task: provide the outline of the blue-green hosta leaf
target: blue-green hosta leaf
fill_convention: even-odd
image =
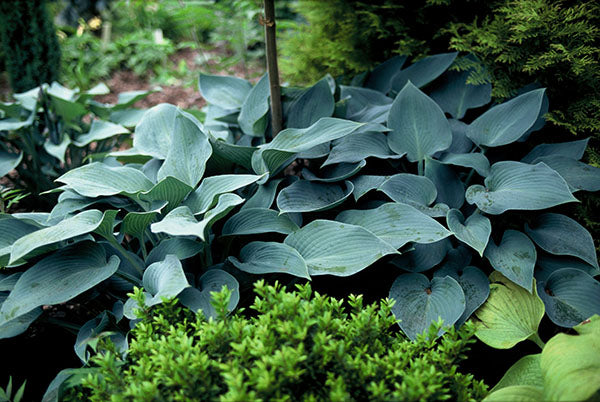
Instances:
[[[263,137],[267,126],[267,114],[269,110],[269,83],[268,74],[264,74],[255,86],[251,90],[242,105],[238,120],[241,130],[247,135]]]
[[[488,160],[483,153],[464,153],[460,154],[446,153],[439,161],[440,163],[470,168],[475,169],[480,176],[485,177],[489,174],[490,164]]]
[[[577,160],[580,160],[583,156],[590,138],[582,140],[551,144],[541,144],[532,149],[521,161],[525,163],[531,163],[536,159],[540,157],[551,156],[562,156]]]
[[[114,110],[121,110],[129,107],[133,105],[140,100],[145,98],[152,93],[161,91],[160,87],[148,90],[138,90],[128,91],[122,92],[118,94],[117,103],[114,107]]]
[[[473,185],[468,188],[465,194],[466,199],[469,204],[476,204],[478,208],[489,214],[497,215],[509,210],[538,210],[548,208],[565,203],[577,201],[569,189],[564,179],[556,172],[543,163],[533,165],[512,161],[496,162],[490,169],[490,173],[485,180],[485,187],[478,185]]]
[[[247,209],[243,209],[232,217],[224,224],[221,235],[223,236],[232,235],[244,235],[266,233],[272,232],[286,234],[286,235],[298,230],[298,226],[285,214],[279,214],[277,211],[265,208],[251,208]]]
[[[213,150],[213,157],[217,156],[244,167],[250,171],[252,168],[252,156],[258,148],[254,147],[231,144],[219,139],[214,138],[211,134],[210,140]]]
[[[307,159],[316,159],[324,157],[328,155],[330,151],[330,142],[326,143],[323,143],[305,151],[301,152],[296,155],[296,158]]]
[[[148,212],[130,212],[126,214],[123,220],[121,229],[123,233],[131,235],[140,239],[143,239],[144,234],[146,230],[154,220],[158,212],[156,211],[152,211]]]
[[[359,162],[369,157],[373,157],[381,159],[395,159],[400,158],[404,155],[399,155],[392,153],[387,143],[387,138],[383,133],[375,132],[365,132],[343,137],[335,143],[327,159],[322,166],[325,166],[340,163],[354,163]]]
[[[115,344],[116,348],[119,353],[125,353],[128,348],[127,338],[121,333],[117,324],[117,319],[113,313],[106,310],[94,318],[86,322],[79,330],[74,347],[76,354],[85,365],[92,355],[88,350],[88,345],[96,345],[101,338],[108,338]]]
[[[210,210],[204,215],[203,220],[199,223],[205,227],[204,231],[208,232],[214,223],[224,217],[234,208],[244,202],[244,199],[235,194],[230,193],[226,193],[219,196],[217,203],[214,208]]]
[[[199,253],[203,250],[203,244],[187,238],[176,237],[174,238],[167,238],[161,241],[148,255],[145,262],[148,265],[165,259],[168,254],[173,254],[180,260],[184,260],[192,257]]]
[[[212,153],[212,148],[207,137],[194,122],[186,117],[182,114],[178,114],[175,119],[172,136],[166,159],[156,175],[159,181],[169,176],[171,176],[194,188],[201,180],[205,170],[206,163]]]
[[[183,290],[178,297],[179,302],[195,312],[201,310],[207,319],[211,318],[216,319],[218,315],[214,307],[211,303],[212,296],[211,292],[220,292],[225,285],[232,293],[228,307],[228,311],[233,311],[239,302],[240,294],[238,281],[232,275],[221,269],[209,269],[199,280],[199,288],[189,287]]]
[[[277,197],[277,205],[281,213],[308,212],[313,212],[322,211],[333,208],[342,203],[351,195],[354,188],[350,181],[345,181],[344,185],[337,183],[333,184],[312,182],[305,180],[299,180],[280,191]]]
[[[97,210],[87,210],[60,222],[57,225],[37,230],[21,237],[12,245],[9,264],[26,257],[29,253],[45,246],[92,232],[98,228],[103,220],[103,213]]]
[[[521,232],[513,230],[505,230],[501,243],[497,246],[493,240],[489,242],[484,254],[494,269],[500,272],[509,279],[518,285],[531,292],[534,268],[537,254],[534,245],[528,237]]]
[[[296,249],[305,260],[311,276],[320,275],[349,276],[361,271],[385,255],[398,253],[393,247],[362,227],[328,220],[316,220],[287,236],[284,243]]]
[[[302,170],[302,176],[307,180],[317,182],[332,183],[341,181],[353,176],[366,166],[366,161],[364,160],[357,163],[342,163],[335,165],[329,165],[319,170],[318,176],[306,168]]]
[[[128,129],[118,124],[112,123],[108,121],[94,120],[91,125],[90,131],[87,133],[78,137],[74,144],[79,147],[85,146],[91,143],[91,142],[103,140],[115,136],[122,134],[127,134],[131,132]]]
[[[452,234],[436,221],[430,217],[422,213],[410,205],[398,203],[387,203],[377,208],[369,210],[347,210],[340,213],[335,220],[342,222],[364,227],[380,238],[388,243],[397,249],[410,242],[423,243],[423,244],[436,242]]]
[[[386,96],[379,91],[373,89],[341,85],[340,88],[340,99],[347,99],[347,115],[350,117],[355,114],[361,112],[364,108],[376,105],[388,105],[392,103],[393,99]]]
[[[164,214],[169,212],[176,207],[180,205],[187,195],[193,191],[193,188],[177,179],[171,176],[168,176],[160,181],[149,190],[139,194],[139,198],[152,204],[153,202],[166,201],[168,204],[160,211]]]
[[[492,392],[508,387],[523,385],[543,388],[543,378],[540,364],[541,362],[541,354],[537,354],[533,355],[527,355],[517,361],[514,365],[510,367],[498,383],[493,387]],[[537,398],[536,401],[541,398]]]
[[[71,143],[71,139],[66,135],[64,135],[60,143],[56,144],[52,142],[48,137],[44,143],[44,149],[51,155],[58,159],[61,163],[65,163],[65,157],[66,151],[68,147]]]
[[[405,87],[406,83],[410,81],[417,87],[422,87],[441,75],[454,61],[459,52],[453,52],[451,53],[447,53],[439,54],[427,57],[416,62],[404,69],[394,76],[392,83],[392,90],[399,91]]]
[[[456,323],[457,327],[461,326],[487,299],[489,295],[490,289],[489,281],[487,277],[479,268],[472,266],[468,266],[460,269],[456,267],[446,266],[434,272],[434,277],[443,277],[448,276],[453,278],[460,284],[465,296],[465,309],[463,313]]]
[[[258,186],[256,191],[244,204],[241,208],[242,210],[252,208],[270,208],[274,202],[277,189],[278,185],[284,180],[282,179],[277,179],[275,180],[271,180],[264,184]]]
[[[543,162],[551,168],[559,173],[567,183],[573,192],[580,190],[594,192],[600,190],[600,168],[595,167],[578,161],[571,158],[559,155],[538,157],[533,163]]]
[[[457,238],[474,249],[481,255],[482,257],[488,243],[492,228],[490,220],[486,217],[479,213],[474,213],[465,220],[462,212],[456,209],[451,209],[446,216],[448,227]]]
[[[474,143],[466,136],[466,132],[468,125],[459,120],[453,119],[449,119],[448,121],[450,125],[452,134],[452,142],[450,146],[445,152],[456,154],[469,153],[472,149],[474,147]]]
[[[406,173],[401,173],[388,177],[377,189],[383,192],[394,201],[402,203],[417,204],[427,206],[434,202],[437,196],[437,190],[434,184],[429,178]]]
[[[125,109],[111,112],[108,119],[112,122],[128,128],[132,128],[138,125],[142,119],[147,110],[145,109]]]
[[[0,324],[0,339],[11,338],[21,334],[27,330],[28,328],[43,312],[41,307],[34,309],[29,312],[18,317],[3,324]],[[0,307],[1,309],[5,296],[0,295]]]
[[[392,81],[401,69],[407,59],[407,56],[395,56],[374,68],[366,80],[365,87],[376,90],[385,94],[387,94],[392,88]]]
[[[83,196],[93,198],[103,196],[108,196],[120,194],[131,195],[150,190],[154,185],[141,171],[127,166],[113,167],[103,163],[95,162],[70,170],[55,181],[65,183],[67,188]]]
[[[412,162],[421,161],[439,151],[446,150],[451,145],[452,139],[451,128],[440,107],[430,98],[409,82],[398,94],[393,103],[388,117],[388,127],[393,130],[388,134],[388,144],[392,151],[400,155],[406,153],[408,160]]]
[[[323,78],[310,88],[304,92],[290,104],[285,116],[286,122],[286,127],[293,128],[306,128],[312,125],[321,118],[333,116],[334,108],[334,98],[326,78]]]
[[[119,258],[113,255],[107,261],[105,252],[103,247],[93,242],[85,241],[59,251],[45,258],[23,273],[19,279],[0,310],[0,325],[43,305],[59,304],[69,300],[107,279],[117,271],[119,263]]]
[[[172,298],[178,295],[184,289],[189,286],[180,261],[175,255],[167,255],[164,260],[151,264],[145,271],[143,277],[143,284],[145,291],[149,292],[153,297],[145,301],[146,305],[150,306],[161,303],[163,298]]]
[[[19,165],[21,161],[23,156],[22,152],[18,154],[11,153],[1,150],[0,151],[0,177],[3,177]]]
[[[566,256],[558,256],[545,253],[543,252],[538,252],[538,256],[536,262],[536,268],[534,275],[537,281],[542,283],[546,281],[551,274],[560,269],[565,268],[570,268],[577,269],[586,273],[593,277],[600,275],[600,269],[588,264],[577,258]]]
[[[394,315],[399,321],[399,325],[405,334],[412,340],[416,340],[417,336],[428,330],[432,323],[441,318],[446,326],[453,325],[463,314],[466,305],[464,292],[456,280],[448,276],[442,278],[438,277],[434,278],[430,281],[425,275],[412,273],[399,275],[392,285],[388,296],[397,302],[391,307]],[[441,329],[437,335],[442,335],[445,331]]]
[[[378,189],[391,176],[360,175],[351,179],[355,189],[353,193],[355,201],[357,201],[364,195],[371,190]]]
[[[99,223],[93,232],[103,237],[109,241],[114,241],[114,228],[116,224],[115,220],[119,210],[105,210]],[[84,213],[82,212],[80,215]]]
[[[600,314],[600,283],[585,272],[574,268],[564,268],[556,271],[549,276],[545,282],[540,282],[537,284],[539,297],[544,301],[547,314],[552,321],[557,325],[570,328],[576,325],[595,314]]]
[[[526,133],[535,123],[541,108],[545,89],[537,89],[521,95],[504,103],[494,106],[480,116],[469,125],[467,129],[467,136],[476,144],[482,146],[495,147],[505,145],[516,141]]]
[[[0,214],[0,267],[6,267],[8,264],[12,245],[15,241],[24,236],[38,230],[38,226],[24,221],[7,214]]]
[[[133,139],[133,148],[142,154],[148,155],[162,160],[166,159],[169,150],[174,129],[176,116],[180,113],[176,106],[169,104],[159,104],[147,110],[140,122],[136,127]]]
[[[10,275],[0,275],[0,292],[11,292],[14,287],[16,283],[22,274],[22,272],[18,272]]]
[[[429,178],[435,185],[437,190],[436,202],[443,203],[452,208],[460,208],[464,203],[464,195],[465,189],[464,185],[458,176],[454,169],[433,159],[426,158],[425,163],[425,177]]]
[[[441,86],[431,93],[431,97],[438,103],[444,112],[448,113],[456,119],[462,119],[468,109],[483,106],[491,101],[491,92],[492,88],[491,84],[476,85],[468,84],[467,80],[471,73],[469,70],[459,72],[455,71],[447,71],[442,77]]]
[[[252,164],[254,171],[260,174],[276,170],[286,161],[295,154],[312,148],[316,146],[351,134],[365,126],[365,123],[358,123],[346,120],[334,118],[323,118],[314,123],[311,127],[301,129],[289,128],[282,131],[269,143],[262,146],[252,156]]]
[[[597,268],[599,267],[593,239],[590,233],[582,226],[574,220],[564,215],[552,213],[546,213],[536,217],[531,226],[527,225],[524,227],[526,232],[540,248],[552,254],[559,255],[567,255],[579,258],[591,265]]]
[[[273,242],[251,242],[242,248],[240,255],[240,259],[233,257],[229,257],[229,261],[237,268],[243,271],[254,274],[277,273],[285,273],[304,278],[310,279],[306,263],[296,249],[285,244]]]
[[[184,204],[190,208],[194,214],[199,214],[204,213],[216,204],[218,196],[222,194],[234,191],[247,186],[260,180],[263,176],[242,174],[228,174],[224,175],[213,176],[205,178],[195,192],[190,195]]]
[[[436,266],[442,262],[451,248],[451,243],[448,238],[445,238],[436,242],[424,244],[416,243],[412,244],[412,250],[404,252],[400,255],[393,258],[391,263],[401,269],[411,272],[424,272]]]
[[[537,334],[538,327],[544,314],[544,304],[538,296],[536,289],[533,285],[533,292],[529,292],[502,275],[500,272],[494,271],[490,276],[490,294],[486,302],[475,313],[478,320],[475,336],[489,346],[499,349],[508,349],[520,342]]]
[[[209,103],[225,109],[237,109],[241,108],[245,100],[252,89],[252,85],[247,81],[241,78],[201,74],[199,75],[199,89],[201,94],[206,100]]]

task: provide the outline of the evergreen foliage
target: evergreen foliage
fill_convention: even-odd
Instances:
[[[441,322],[434,324],[428,334],[420,335],[416,342],[411,342],[397,331],[390,300],[364,307],[361,295],[348,298],[349,312],[342,301],[312,292],[310,285],[297,286],[297,290],[290,293],[277,284],[270,286],[259,280],[255,285],[256,297],[250,314],[226,316],[230,290],[213,293],[213,305],[219,313],[218,319],[207,321],[201,313],[195,315],[171,301],[141,312],[141,320],[132,331],[128,357],[123,358],[110,347],[92,359],[100,369],[84,381],[85,390],[72,390],[71,395],[77,399],[86,396],[92,401],[151,400],[211,400],[244,401],[257,400],[340,401],[363,400],[479,400],[487,393],[487,387],[471,375],[459,373],[457,364],[472,341],[473,325],[467,324],[459,332],[451,328],[443,338],[435,340]],[[137,299],[144,295],[138,290]]]
[[[493,84],[493,96],[497,99],[504,99],[515,95],[518,89],[534,81],[547,88],[552,108],[546,117],[555,124],[564,127],[573,133],[600,132],[600,3],[588,0],[569,1],[531,0],[497,1],[493,17],[478,20],[472,23],[453,23],[448,31],[452,34],[451,47],[460,51],[472,52],[482,60],[491,76]]]
[[[23,0],[19,1],[6,1],[0,2],[0,31],[5,65],[10,77],[11,86],[14,92],[24,92],[43,83],[50,83],[58,80],[60,65],[60,50],[53,23],[49,18],[45,1],[35,0]]]

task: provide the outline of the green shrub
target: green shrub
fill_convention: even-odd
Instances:
[[[469,23],[453,23],[450,30],[452,34],[451,45],[456,50],[470,52],[478,56],[487,68],[493,83],[493,96],[497,99],[505,99],[515,95],[517,90],[534,81],[547,88],[551,107],[546,119],[574,133],[600,133],[600,3],[588,0],[567,1],[541,0],[497,1],[492,17]]]
[[[389,300],[364,307],[361,297],[350,296],[347,308],[342,301],[312,292],[310,285],[298,286],[298,291],[288,292],[277,285],[269,287],[260,281],[255,284],[256,298],[247,317],[240,312],[226,318],[228,295],[225,291],[214,296],[214,305],[220,319],[207,321],[202,314],[193,315],[170,302],[142,314],[143,318],[132,331],[130,348],[126,359],[109,348],[90,360],[99,369],[84,382],[91,401],[146,400],[295,400],[301,401],[400,400],[442,400],[479,401],[486,393],[486,385],[458,371],[457,363],[463,358],[473,332],[473,325],[466,325],[459,331],[451,330],[436,343],[436,335],[442,324],[438,322],[415,342],[409,341],[397,331]]]
[[[50,83],[58,80],[60,65],[60,50],[53,23],[49,18],[46,8],[46,2],[38,0],[25,0],[13,2],[7,1],[0,2],[0,33],[3,47],[4,63],[9,74],[12,88],[14,92],[24,92],[45,83]]]

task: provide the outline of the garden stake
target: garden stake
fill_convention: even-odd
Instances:
[[[264,5],[265,19],[260,21],[265,28],[266,51],[267,69],[270,86],[271,110],[272,137],[275,137],[282,129],[282,117],[281,96],[279,82],[279,77],[277,60],[276,37],[275,15],[274,8],[274,0],[265,0]]]

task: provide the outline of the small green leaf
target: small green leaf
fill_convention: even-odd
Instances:
[[[544,314],[544,304],[538,295],[534,285],[532,294],[503,276],[500,272],[494,271],[490,276],[490,295],[485,304],[475,312],[478,321],[475,335],[483,342],[492,347],[499,349],[508,349],[520,342],[533,336],[537,336],[538,327]]]

